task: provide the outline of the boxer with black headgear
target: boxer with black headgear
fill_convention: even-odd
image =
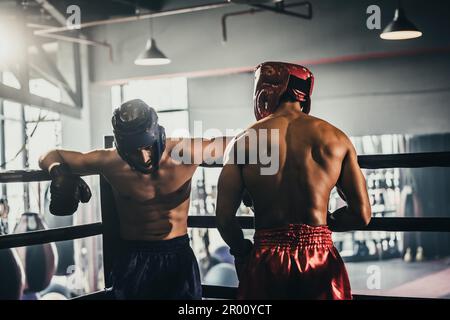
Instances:
[[[112,119],[112,123],[115,140],[116,149],[120,156],[134,169],[144,173],[152,173],[159,169],[159,162],[164,151],[166,142],[165,129],[158,124],[158,117],[156,111],[152,108],[146,105],[142,100],[137,99],[129,101],[115,110]],[[139,158],[141,151],[148,152],[148,161],[142,163]]]
[[[257,122],[250,126],[247,132],[237,137],[225,156],[226,160],[219,179],[217,206],[216,210],[218,229],[234,257],[239,280],[238,298],[243,299],[351,299],[350,283],[344,264],[331,239],[331,230],[342,231],[363,227],[370,222],[371,213],[365,181],[358,164],[356,152],[349,138],[341,131],[325,121],[309,115],[314,78],[311,72],[303,66],[280,62],[267,62],[257,66],[255,74],[254,111]],[[249,159],[249,155],[257,152],[260,145],[273,146],[277,148],[278,171],[271,175],[263,175],[261,169],[265,164],[260,161],[256,164],[236,163],[236,154],[245,154],[245,159]],[[244,237],[235,215],[243,197],[250,198],[255,217],[255,228],[254,243]],[[330,214],[327,210],[330,193],[336,186],[348,205]],[[278,135],[257,135],[257,142],[247,138],[253,128],[256,132],[277,130]],[[267,136],[269,141],[260,141]]]
[[[141,100],[135,99],[124,103],[113,112],[112,123],[115,140],[115,148],[95,150],[85,153],[66,150],[53,150],[41,157],[39,165],[44,170],[49,170],[52,176],[51,200],[50,211],[55,214],[71,214],[76,210],[79,201],[87,201],[87,184],[78,176],[82,174],[100,174],[111,184],[119,220],[120,235],[123,241],[112,272],[113,293],[117,299],[201,299],[201,285],[198,264],[190,245],[187,233],[187,220],[189,209],[191,179],[198,165],[204,162],[221,162],[227,141],[225,138],[206,139],[180,139],[166,138],[164,128],[159,124],[156,111]],[[182,152],[184,161],[172,156]],[[213,152],[204,152],[206,148]]]

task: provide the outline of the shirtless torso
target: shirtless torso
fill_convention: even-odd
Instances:
[[[347,136],[341,131],[325,121],[301,112],[285,112],[280,111],[255,124],[250,128],[258,129],[279,129],[279,140],[272,144],[279,149],[279,171],[273,175],[261,175],[259,166],[248,165],[242,168],[244,183],[253,198],[256,229],[282,226],[293,223],[303,223],[316,226],[327,224],[327,212],[329,199],[332,189],[336,186],[343,192],[349,205],[366,209],[369,203],[365,186],[365,180],[358,166],[355,150]]]
[[[40,159],[40,167],[45,170],[55,162],[63,162],[69,165],[73,172],[79,174],[102,174],[112,187],[119,217],[121,235],[124,240],[167,240],[186,234],[187,230],[187,218],[189,209],[190,193],[190,184],[193,174],[200,163],[194,163],[195,153],[202,153],[203,148],[214,141],[201,139],[201,144],[194,144],[194,139],[185,139],[181,141],[177,139],[167,139],[166,147],[160,162],[158,171],[154,174],[146,174],[134,170],[120,157],[115,148],[95,150],[85,153],[66,150],[55,150],[48,153]],[[171,157],[172,148],[183,142],[183,150],[192,154],[192,161],[188,163],[183,163]],[[224,152],[218,149],[214,156],[220,159]],[[200,146],[197,151],[194,146]],[[202,159],[201,156],[195,159]]]
[[[216,213],[219,231],[235,256],[235,264],[240,281],[238,295],[239,299],[351,299],[350,283],[342,260],[332,242],[330,230],[350,230],[364,226],[369,222],[371,213],[364,177],[358,165],[356,153],[348,137],[342,132],[325,121],[302,113],[299,102],[285,102],[272,114],[257,122],[237,138],[226,157],[226,163],[219,179],[217,209]],[[245,240],[235,214],[245,190],[251,195],[255,219],[255,231],[253,248],[249,248],[249,240]],[[268,149],[268,154],[279,154],[270,158],[279,164],[273,174],[262,174],[263,162],[238,164],[229,160],[244,152],[248,160],[265,145]],[[328,204],[331,191],[335,187],[348,204],[329,215]],[[257,141],[251,144],[250,133],[256,131]],[[278,130],[278,135],[269,134],[270,130]],[[268,136],[267,143],[261,140]],[[267,130],[267,135],[261,133]]]

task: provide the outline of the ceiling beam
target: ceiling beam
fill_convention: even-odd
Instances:
[[[47,0],[33,0],[37,3],[55,19],[61,26],[65,26],[66,24],[66,17],[57,9]]]
[[[220,8],[226,6],[231,3],[227,1],[217,3],[205,5],[201,5],[170,10],[158,12],[148,13],[143,14],[124,17],[93,21],[81,23],[79,26],[80,29],[97,26],[137,21],[147,19],[174,15],[190,13]],[[33,31],[35,35],[40,35],[61,32],[70,30],[70,27],[66,26],[62,26],[60,27],[37,30]]]
[[[0,97],[3,99],[8,100],[19,103],[25,105],[31,105],[36,107],[63,114],[68,116],[77,118],[81,118],[81,106],[72,106],[64,103],[58,102],[29,93],[22,90],[13,88],[0,83]]]

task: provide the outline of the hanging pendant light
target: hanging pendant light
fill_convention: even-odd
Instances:
[[[422,36],[422,32],[407,18],[401,5],[400,0],[398,6],[395,12],[394,19],[388,24],[380,35],[381,38],[385,40],[403,40],[417,38]]]
[[[150,29],[151,27],[150,37],[147,41],[145,49],[141,53],[134,61],[135,65],[146,66],[163,65],[168,64],[172,61],[157,47],[156,42],[153,37],[153,32],[152,19],[150,19]]]
[[[165,54],[158,49],[156,45],[156,41],[151,37],[147,42],[145,50],[136,58],[134,62],[136,65],[145,66],[158,65],[162,65],[169,64],[171,61]]]

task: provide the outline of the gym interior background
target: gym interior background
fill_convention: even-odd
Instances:
[[[446,1],[402,1],[402,6],[407,17],[422,33],[422,37],[406,40],[383,40],[380,35],[393,18],[398,2],[389,0],[360,0],[263,1],[161,0],[60,1],[56,0],[2,0],[0,4],[0,159],[2,170],[38,169],[38,156],[54,147],[84,151],[104,147],[104,137],[112,134],[110,122],[112,110],[127,99],[140,98],[158,110],[161,122],[169,135],[226,135],[228,129],[246,128],[254,119],[252,101],[253,67],[262,62],[273,60],[299,63],[308,66],[316,76],[311,114],[326,120],[350,135],[359,155],[450,151],[450,3]],[[450,298],[450,234],[443,232],[404,232],[358,231],[349,233],[334,233],[334,241],[346,262],[354,294],[432,298]],[[450,171],[446,168],[363,170],[367,180],[374,217],[450,217]],[[74,216],[56,217],[49,214],[48,182],[2,183],[0,209],[3,234],[37,229],[22,214],[36,213],[50,229],[101,221],[99,179],[95,176],[86,178],[93,191],[91,202],[81,205]],[[102,236],[54,243],[57,249],[57,266],[49,286],[33,290],[31,284],[21,299],[70,298],[104,289]],[[231,256],[216,230],[194,228],[189,231],[201,269],[203,284],[237,286],[237,281]],[[221,168],[199,168],[194,178],[191,201],[191,215],[213,215],[216,196],[216,183]],[[170,64],[143,66],[135,63],[150,38]],[[32,266],[43,261],[28,259],[26,276],[32,278],[37,269]],[[343,205],[334,193],[330,199],[330,211]],[[242,205],[239,215],[253,215],[249,209]],[[246,237],[252,238],[252,231],[246,231]],[[379,21],[373,15],[379,12]]]

